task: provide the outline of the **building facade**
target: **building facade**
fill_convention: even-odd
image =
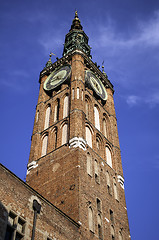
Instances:
[[[29,159],[26,180],[26,184],[2,167],[6,174],[10,175],[11,178],[18,182],[17,187],[18,194],[22,197],[21,201],[25,206],[29,206],[28,199],[35,200],[41,206],[41,212],[35,209],[34,204],[30,207],[30,211],[37,213],[37,222],[35,230],[35,239],[70,239],[111,239],[128,240],[130,237],[124,189],[124,180],[121,159],[116,117],[113,97],[114,89],[105,72],[100,70],[96,63],[91,60],[90,47],[88,43],[88,37],[83,30],[76,11],[69,33],[66,35],[63,54],[62,58],[53,63],[50,58],[45,67],[41,72],[39,80],[40,84],[39,96],[35,116],[30,155]],[[21,206],[16,216],[16,210],[12,210],[16,220],[24,223],[26,230],[22,238],[12,238],[15,239],[30,239],[33,234],[32,225],[27,223],[30,213]],[[6,214],[10,214],[11,208],[7,206],[5,195],[2,203],[6,210]],[[25,197],[22,193],[26,187],[26,193],[31,194]],[[2,222],[11,229],[11,226],[6,224],[6,219]],[[20,219],[20,209],[22,209],[23,214]],[[24,188],[20,193],[18,190]],[[13,234],[16,236],[16,229]],[[6,215],[9,220],[10,215]],[[42,235],[39,237],[40,231]],[[51,211],[53,211],[53,217]]]

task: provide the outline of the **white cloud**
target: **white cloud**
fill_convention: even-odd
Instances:
[[[131,95],[127,97],[126,100],[126,101],[129,106],[133,106],[138,104],[141,99],[140,98],[140,97],[133,95]]]
[[[28,87],[29,81],[28,83],[29,72],[28,74],[25,70],[19,69],[21,70],[14,70],[6,73],[8,74],[5,75],[5,79],[0,79],[0,86],[6,87],[18,92],[23,92],[23,93],[28,91]]]
[[[125,98],[127,103],[130,107],[136,106],[140,104],[147,104],[150,108],[157,107],[155,106],[159,104],[159,92],[155,92],[153,93],[150,95],[151,94],[147,94],[147,96],[140,96],[134,95],[130,95]]]
[[[63,40],[63,36],[61,32],[61,34],[56,33],[54,36],[54,34],[50,34],[44,37],[43,35],[39,40],[40,45],[44,48],[44,50],[46,53],[47,54],[50,52],[52,52],[56,54],[55,50],[58,50],[56,49],[61,48],[61,46],[63,43],[62,38]]]
[[[156,11],[153,16],[152,18],[147,21],[138,21],[134,32],[133,29],[131,35],[126,34],[129,37],[125,37],[125,31],[123,35],[121,31],[120,34],[118,33],[114,27],[114,24],[109,20],[106,27],[105,26],[101,26],[96,29],[99,29],[98,38],[98,40],[96,40],[95,47],[96,48],[106,47],[109,52],[110,49],[110,52],[119,51],[125,49],[132,49],[130,48],[141,46],[141,47],[146,46],[155,46],[153,47],[159,46],[159,11]]]
[[[158,93],[156,92],[154,93],[150,96],[147,97],[145,101],[145,102],[149,104],[150,107],[155,107],[158,103],[159,105],[159,91]]]

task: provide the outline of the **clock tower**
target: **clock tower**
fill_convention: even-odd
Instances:
[[[130,239],[126,205],[125,201],[124,184],[116,117],[113,97],[114,89],[105,72],[100,70],[96,63],[91,60],[90,47],[88,44],[88,37],[83,30],[81,23],[76,12],[70,30],[66,36],[62,58],[53,63],[51,61],[51,56],[45,67],[41,72],[39,80],[40,86],[38,102],[36,108],[30,155],[27,171],[27,175],[26,179],[27,183],[52,203],[74,220],[80,224],[81,239],[126,239]]]

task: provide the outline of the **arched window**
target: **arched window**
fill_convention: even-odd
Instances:
[[[103,133],[105,137],[107,137],[107,133],[106,124],[106,119],[103,119]]]
[[[69,97],[67,94],[64,99],[63,113],[63,118],[67,117],[69,112]]]
[[[42,151],[41,156],[42,156],[46,155],[47,151],[48,139],[48,135],[46,135],[43,137],[42,146]]]
[[[113,180],[114,193],[114,197],[117,201],[118,199],[117,187],[115,177]]]
[[[59,97],[55,103],[54,114],[54,122],[58,121],[59,119],[59,114],[60,104],[60,100]]]
[[[103,239],[102,234],[102,225],[101,216],[99,213],[97,217],[98,225],[98,233],[99,239]]]
[[[110,208],[110,220],[113,225],[114,222],[114,214],[112,210]]]
[[[77,87],[77,99],[79,99],[79,87]]]
[[[112,162],[111,153],[108,147],[106,147],[106,159],[107,163],[111,168],[112,166]]]
[[[106,171],[106,175],[107,185],[108,193],[111,194],[111,189],[110,178],[109,173],[110,172]]]
[[[44,129],[47,129],[49,126],[50,114],[51,110],[51,106],[49,105],[46,110],[45,116],[45,120]]]
[[[100,141],[98,137],[96,139],[96,145],[98,152],[100,148]]]
[[[112,224],[111,227],[111,234],[112,240],[116,239],[115,238],[114,228]]]
[[[90,99],[86,94],[85,99],[85,109],[86,117],[88,120],[91,116],[91,109],[92,111],[91,106],[91,100]]]
[[[96,201],[97,199],[97,209],[100,213],[101,211],[101,203],[100,199],[97,198]]]
[[[62,128],[62,145],[67,143],[68,139],[68,125],[69,124],[65,123]]]
[[[92,134],[88,126],[86,126],[86,141],[88,145],[92,148]]]
[[[72,100],[74,100],[74,88],[72,88]]]
[[[38,122],[39,116],[39,111],[38,109],[36,116],[36,124]]]
[[[101,146],[102,148],[101,144],[102,146],[101,138],[97,133],[96,138],[96,143],[97,151],[101,150]]]
[[[57,130],[58,132],[57,127],[55,127],[53,131],[53,149],[56,149],[57,147]]]
[[[82,90],[82,102],[83,100],[83,88]]]
[[[100,132],[100,123],[99,116],[99,112],[96,106],[94,106],[94,116],[95,122],[95,126]]]
[[[91,177],[92,175],[92,158],[90,154],[91,153],[87,153],[87,172]]]
[[[88,99],[85,100],[86,114],[86,118],[89,118],[89,104]]]
[[[123,238],[121,230],[119,232],[119,240],[123,240]]]
[[[99,174],[98,163],[96,159],[95,158],[94,165],[95,177],[95,181],[99,184],[100,183]]]
[[[93,232],[94,231],[93,220],[93,212],[91,206],[89,206],[88,211],[88,216],[89,230],[91,230]]]

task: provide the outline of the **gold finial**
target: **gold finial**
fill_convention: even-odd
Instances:
[[[102,71],[104,74],[104,60],[102,63]]]
[[[75,17],[78,17],[78,14],[76,9],[75,13]]]

